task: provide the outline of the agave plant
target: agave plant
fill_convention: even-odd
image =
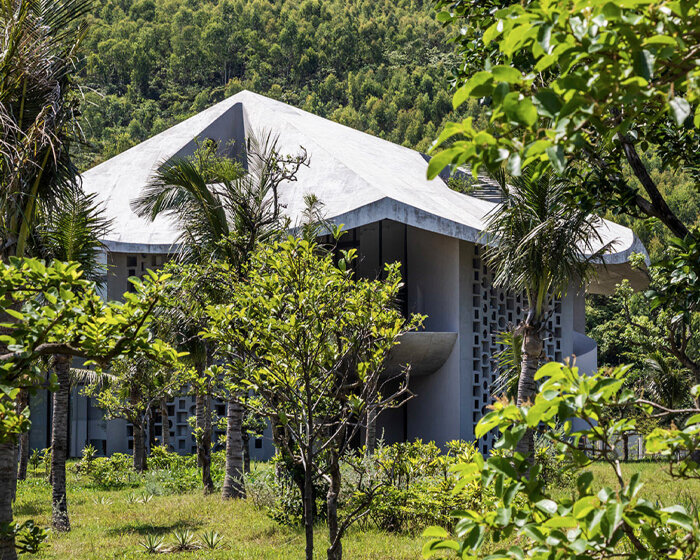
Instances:
[[[153,498],[153,494],[148,494],[150,493],[143,492],[140,497],[138,497],[136,501],[142,504],[146,504],[150,502]]]
[[[134,504],[140,502],[139,498],[136,494],[132,492],[133,493],[128,494],[126,498],[126,503],[129,504]]]
[[[175,541],[174,550],[179,551],[183,551],[192,550],[196,548],[195,537],[193,533],[188,529],[183,530],[175,530],[173,533],[173,537]]]
[[[107,497],[103,496],[99,498],[93,498],[93,503],[96,505],[110,505],[113,503],[111,499]]]
[[[148,534],[138,543],[147,553],[152,554],[160,553],[163,548],[164,538],[159,535]]]
[[[200,535],[200,539],[203,545],[203,547],[212,550],[219,548],[223,541],[223,536],[213,530],[212,531],[204,532]]]

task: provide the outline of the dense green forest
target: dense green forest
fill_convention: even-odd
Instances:
[[[426,151],[445,122],[469,114],[479,117],[479,107],[473,103],[456,115],[452,112],[450,77],[459,60],[445,28],[437,21],[430,0],[199,0],[107,0],[91,15],[83,49],[87,54],[80,74],[86,101],[83,107],[83,130],[87,143],[78,156],[83,170],[124,150],[240,90],[249,89],[400,144]],[[700,198],[691,178],[681,170],[665,169],[649,149],[650,168],[674,210],[686,223],[695,223],[700,213]],[[668,243],[663,228],[652,221],[612,217],[637,231],[655,259]]]
[[[83,169],[112,156],[243,88],[258,92],[353,127],[417,149],[426,150],[444,121],[451,117],[450,69],[458,60],[427,0],[301,0],[234,0],[212,1],[174,0],[108,0],[93,13],[83,49],[88,54],[81,73],[86,99],[83,126],[88,145],[80,155]]]

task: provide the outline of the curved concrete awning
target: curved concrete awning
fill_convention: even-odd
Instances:
[[[410,376],[416,376],[429,375],[438,370],[445,362],[451,353],[457,338],[457,332],[407,332],[401,336],[399,344],[390,351],[386,364],[385,375],[391,375],[399,373],[406,364],[410,364]]]

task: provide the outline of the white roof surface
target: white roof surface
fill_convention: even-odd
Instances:
[[[311,193],[319,198],[329,219],[350,229],[383,219],[390,219],[423,229],[472,242],[478,241],[494,203],[452,191],[439,176],[431,181],[426,178],[427,160],[420,153],[248,91],[243,91],[83,173],[83,187],[88,192],[94,192],[105,205],[108,216],[114,220],[112,232],[105,241],[110,250],[129,252],[168,252],[178,237],[177,227],[165,217],[158,217],[154,222],[138,217],[130,208],[130,201],[138,196],[154,170],[164,161],[176,155],[184,156],[194,153],[194,138],[212,138],[224,143],[237,139],[239,143],[248,132],[271,132],[279,137],[278,144],[283,153],[296,154],[303,145],[310,157],[310,167],[301,167],[296,181],[280,187],[280,194],[287,214],[294,224],[304,208],[304,194]],[[645,252],[642,244],[630,229],[607,221],[602,224],[600,233],[604,243],[615,241],[614,250],[604,258],[608,264],[624,264],[632,252]]]

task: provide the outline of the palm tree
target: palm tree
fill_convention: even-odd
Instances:
[[[233,275],[240,278],[246,263],[257,244],[277,235],[288,225],[280,213],[278,190],[283,181],[294,181],[301,166],[309,164],[306,151],[294,156],[280,156],[276,137],[261,134],[262,142],[252,135],[247,139],[245,147],[245,167],[216,155],[216,145],[210,142],[199,146],[194,158],[174,158],[161,165],[139,198],[133,201],[132,206],[139,215],[154,218],[163,213],[175,219],[180,227],[179,256],[181,261],[202,264],[217,260],[228,264]],[[245,493],[241,481],[244,470],[241,395],[229,390],[227,398],[226,464],[222,498],[242,497]],[[203,471],[205,493],[213,486],[205,476],[209,469],[211,412],[208,405],[208,397],[197,391],[197,426],[203,430],[202,437],[198,438],[198,454]],[[199,344],[203,347],[192,355],[201,357],[194,366],[201,373],[206,366],[205,362],[211,351],[203,339],[186,335],[189,345]],[[200,324],[183,330],[199,333],[202,329]],[[191,321],[190,314],[183,314],[182,321]]]
[[[0,85],[0,257],[5,263],[10,256],[26,256],[40,208],[49,206],[61,192],[77,188],[76,171],[70,159],[69,145],[76,129],[76,119],[79,97],[73,94],[77,50],[84,33],[83,18],[91,8],[92,0],[67,0],[63,2],[30,2],[18,0],[0,0]],[[12,501],[16,484],[17,469],[14,438],[2,438],[0,445],[0,525],[12,522]],[[4,531],[0,536],[0,559],[7,560],[16,558],[13,536]]]
[[[494,273],[493,285],[513,291],[524,291],[528,304],[528,313],[516,331],[522,338],[521,361],[516,404],[522,406],[532,401],[537,391],[535,374],[543,357],[545,328],[553,297],[564,297],[572,285],[584,286],[594,272],[593,266],[611,246],[603,245],[597,230],[600,219],[585,212],[572,198],[566,178],[547,173],[536,177],[527,175],[512,178],[508,184],[501,178],[504,200],[488,218],[485,234],[490,245],[485,254],[485,261]],[[534,446],[531,429],[519,442],[517,451],[532,459]]]
[[[99,262],[98,253],[105,248],[99,240],[104,237],[111,227],[111,221],[104,218],[103,210],[95,201],[95,195],[86,195],[78,191],[69,191],[62,196],[58,204],[53,208],[44,210],[40,216],[40,221],[34,239],[36,247],[35,251],[49,260],[71,261],[80,263],[84,278],[97,282],[103,281],[107,271],[105,265]],[[52,360],[58,383],[57,389],[53,395],[52,438],[52,524],[57,531],[70,531],[70,525],[67,507],[66,482],[66,470],[65,466],[68,449],[68,420],[71,377],[70,373],[71,357],[66,355],[58,354]]]

